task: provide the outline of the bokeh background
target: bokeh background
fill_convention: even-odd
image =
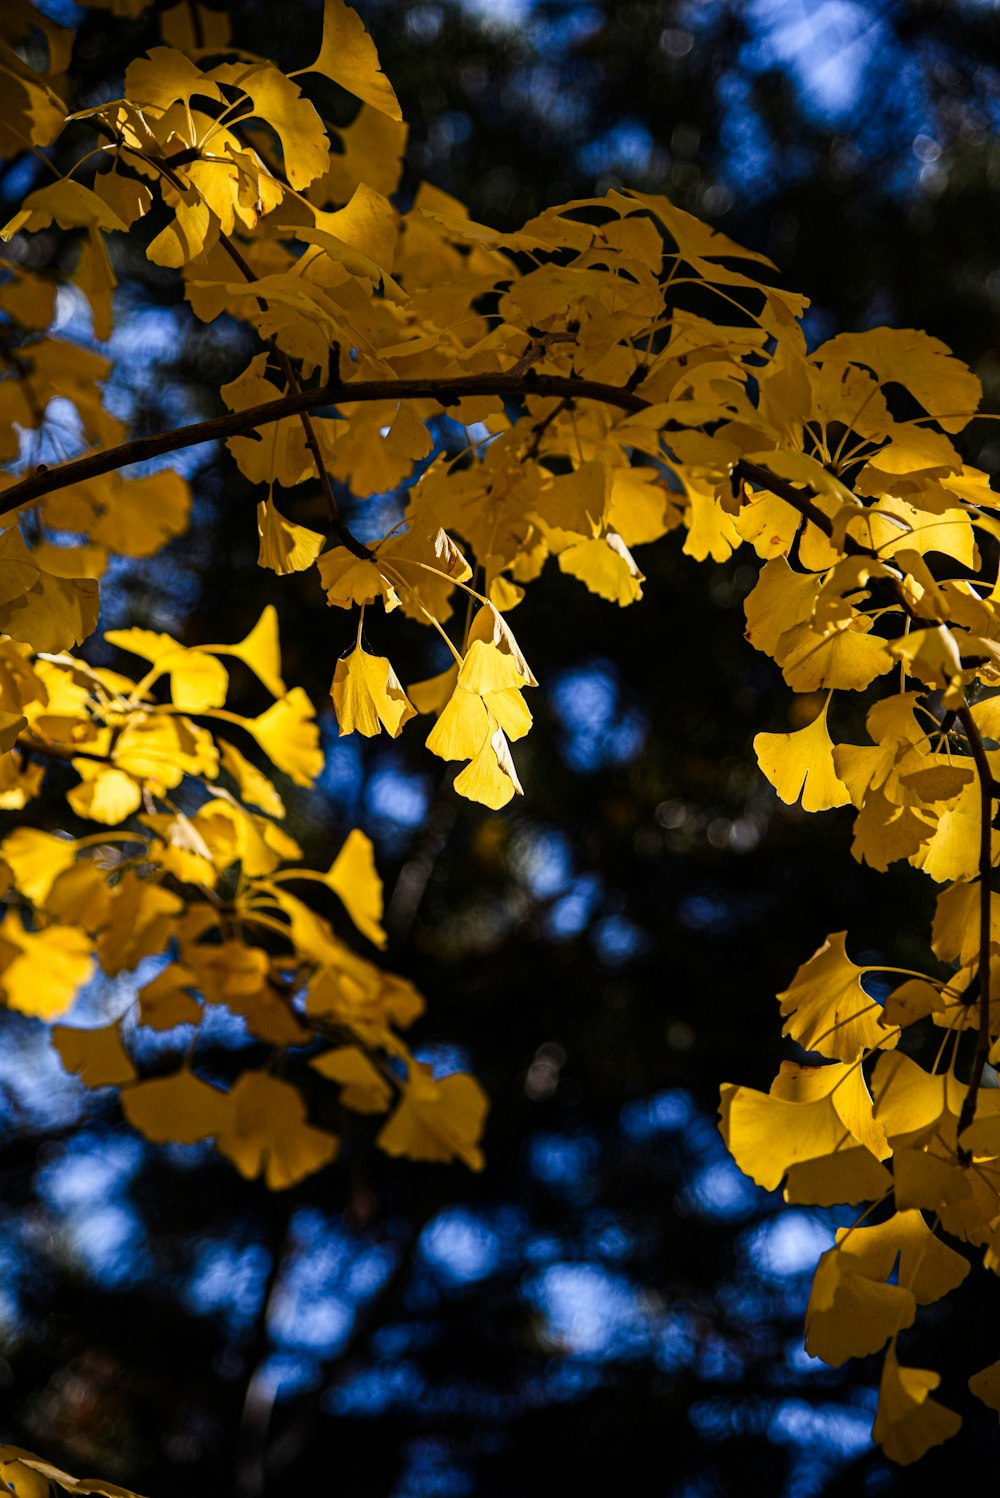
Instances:
[[[162,1498],[259,1498],[303,1489],[355,1498],[492,1498],[615,1491],[686,1498],[939,1492],[955,1470],[993,1472],[1000,1448],[995,1417],[970,1400],[961,1375],[997,1358],[998,1294],[982,1273],[910,1335],[905,1350],[945,1370],[943,1398],[967,1416],[958,1441],[901,1474],[870,1445],[877,1360],[831,1371],[805,1357],[800,1330],[811,1269],[844,1214],[790,1208],[750,1184],[727,1159],[713,1116],[721,1080],[766,1087],[782,1055],[774,994],[830,931],[848,929],[857,960],[921,961],[934,889],[913,870],[873,878],[851,861],[849,819],[781,807],[753,764],[752,734],[791,724],[777,669],[743,642],[742,600],[757,575],[752,554],[706,568],[682,556],[676,535],[638,555],[648,578],[644,603],[619,612],[557,574],[518,610],[516,629],[539,678],[535,730],[518,754],[527,796],[498,817],[458,799],[418,740],[339,741],[327,710],[322,797],[292,800],[290,829],[321,862],[355,824],[372,834],[389,895],[390,962],[422,985],[430,1004],[415,1033],[419,1055],[443,1071],[471,1065],[492,1097],[484,1174],[386,1160],[358,1119],[336,1167],[279,1196],[245,1183],[207,1148],[150,1146],[123,1125],[115,1097],[65,1079],[40,1026],[6,1015],[0,1057],[0,1435]],[[776,260],[787,283],[810,295],[809,339],[886,323],[927,328],[978,370],[994,410],[1000,382],[1000,17],[986,0],[594,0],[358,0],[413,131],[401,203],[423,176],[467,202],[474,216],[507,229],[548,204],[624,184],[662,193]],[[223,452],[182,455],[197,496],[193,532],[152,565],[118,563],[104,591],[104,627],[138,622],[191,639],[239,639],[270,599],[280,610],[289,677],[322,704],[348,627],[313,589],[257,571],[252,496]],[[216,411],[218,385],[247,362],[246,334],[234,323],[192,326],[173,281],[123,246],[111,400],[140,433]],[[122,63],[156,39],[157,27],[46,0],[46,9],[78,26],[79,107],[116,94]],[[315,54],[319,8],[235,0],[237,40],[294,68]],[[393,633],[393,661],[406,681],[438,665],[426,637]],[[374,534],[404,497],[342,498],[358,534]],[[970,460],[995,471],[1000,451],[985,422],[963,438]],[[14,164],[0,181],[4,213],[35,181],[32,162]],[[208,1043],[226,1053],[252,1044],[236,1023],[218,1024]],[[113,1013],[129,1002],[125,979],[85,1001]],[[60,326],[79,329],[82,308],[64,293]],[[36,262],[57,264],[59,245],[36,235]],[[55,776],[48,818],[66,825]]]

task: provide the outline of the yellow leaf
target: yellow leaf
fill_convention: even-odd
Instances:
[[[257,718],[245,720],[244,725],[258,743],[272,763],[297,785],[310,787],[323,768],[323,755],[319,745],[319,734],[312,705],[302,688],[294,687]]]
[[[331,689],[331,694],[341,736],[357,731],[367,738],[380,734],[383,726],[392,737],[398,737],[404,724],[415,714],[388,659],[367,654],[360,645],[345,658],[338,659]]]
[[[850,798],[846,787],[836,774],[833,757],[833,744],[827,728],[828,702],[810,725],[793,733],[773,734],[760,733],[755,737],[753,746],[761,769],[786,804],[794,804],[801,795],[803,811],[814,812],[846,805]]]
[[[363,1113],[385,1112],[391,1100],[392,1089],[367,1056],[356,1047],[350,1046],[323,1053],[309,1064],[322,1075],[342,1085],[341,1101],[346,1106]]]
[[[169,655],[159,663],[170,675],[172,697],[175,705],[183,711],[198,714],[225,704],[228,687],[228,672],[214,656],[195,649],[187,649],[179,656]]]
[[[56,1026],[51,1030],[51,1040],[67,1071],[79,1075],[81,1081],[88,1087],[119,1085],[132,1081],[136,1076],[135,1068],[122,1044],[119,1025],[115,1023],[99,1029],[84,1029]]]
[[[99,939],[98,949],[102,967],[112,977],[123,969],[135,967],[142,958],[162,952],[173,933],[176,918],[184,907],[179,896],[147,879],[143,879],[131,869],[126,869],[115,886],[112,918]]]
[[[488,1106],[486,1097],[476,1080],[465,1073],[455,1073],[435,1082],[429,1067],[415,1061],[410,1064],[408,1077],[399,1106],[378,1135],[377,1144],[391,1155],[446,1163],[458,1158],[475,1171],[482,1169],[485,1160],[478,1146]]]
[[[184,1068],[167,1076],[141,1082],[122,1091],[121,1108],[128,1122],[153,1143],[192,1143],[216,1136],[227,1118],[229,1099],[225,1093]]]
[[[468,765],[459,773],[454,782],[455,792],[497,811],[509,802],[515,794],[524,795],[502,728],[497,727]],[[492,719],[489,726],[493,727]]]
[[[177,101],[188,103],[196,96],[224,103],[225,99],[217,84],[180,51],[160,46],[151,49],[146,56],[132,61],[126,69],[125,80],[125,95],[130,101],[162,109]]]
[[[837,1229],[838,1251],[852,1259],[861,1272],[876,1280],[887,1280],[896,1268],[898,1284],[910,1292],[918,1305],[931,1304],[957,1288],[969,1273],[970,1265],[966,1259],[935,1236],[918,1210],[897,1210],[894,1215],[876,1226]]]
[[[322,554],[317,561],[322,585],[326,591],[329,604],[349,609],[355,604],[366,604],[382,597],[387,614],[399,605],[399,598],[392,583],[383,575],[376,562],[356,557],[345,548],[338,546]]]
[[[849,1205],[880,1199],[891,1189],[893,1177],[866,1147],[858,1145],[838,1150],[833,1154],[823,1158],[795,1163],[789,1167],[784,1192],[785,1201],[791,1203],[821,1206]]]
[[[898,383],[908,390],[945,431],[958,432],[964,427],[981,400],[983,387],[977,377],[953,355],[944,343],[921,331],[882,327],[865,332],[840,334],[819,347],[811,357],[816,363],[842,370],[853,364],[871,369],[881,384]]]
[[[860,1069],[847,1064],[787,1071],[785,1064],[775,1086],[794,1078],[799,1080],[801,1101],[772,1090],[771,1095],[726,1083],[721,1090],[719,1129],[739,1168],[767,1190],[775,1189],[791,1166],[801,1161],[818,1160],[859,1142],[872,1146],[871,1099],[867,1105],[868,1119],[846,1085]]]
[[[34,904],[44,904],[51,887],[58,876],[75,862],[77,846],[74,840],[54,835],[35,828],[19,827],[0,843],[0,852],[12,870],[17,888]]]
[[[1000,1360],[977,1372],[967,1382],[972,1393],[990,1408],[1000,1414]]]
[[[117,826],[142,805],[142,791],[140,785],[130,776],[117,768],[82,759],[73,759],[73,767],[81,777],[81,783],[67,792],[66,799],[77,815],[107,826]]]
[[[256,624],[242,642],[228,647],[218,646],[212,647],[214,653],[229,654],[243,661],[257,676],[274,698],[284,698],[287,690],[281,677],[277,612],[273,605],[268,604],[263,610]]]
[[[423,714],[434,712],[440,714],[450,700],[455,688],[458,672],[457,663],[436,676],[414,684],[409,689],[409,696],[417,712]]]
[[[0,974],[0,980],[8,1008],[47,1020],[60,1016],[70,1008],[80,988],[90,979],[94,965],[92,940],[75,927],[52,925],[37,933],[26,931],[20,919],[9,910],[0,928],[0,941],[13,958],[7,962]]]
[[[234,1163],[242,1176],[249,1179],[262,1175],[271,1190],[285,1189],[331,1161],[336,1155],[338,1142],[334,1136],[308,1125],[305,1105],[297,1088],[262,1071],[241,1074],[232,1088],[216,1139],[217,1149]]]
[[[272,502],[262,501],[257,505],[257,527],[260,540],[258,558],[258,565],[269,568],[281,576],[305,570],[314,563],[322,550],[325,540],[324,536],[305,527],[289,521],[280,514]]]
[[[17,1498],[51,1498],[53,1482],[65,1492],[73,1494],[92,1494],[107,1498],[141,1498],[132,1491],[101,1479],[77,1479],[21,1448],[0,1443],[0,1484]]]
[[[886,1026],[896,1026],[905,1027],[931,1014],[942,1014],[946,1008],[945,998],[931,982],[920,979],[912,979],[904,983],[885,999],[882,1012],[882,1023]]]
[[[90,933],[95,933],[103,928],[111,917],[112,897],[105,875],[95,861],[82,860],[78,862],[58,876],[44,903],[46,912],[61,924],[79,927]]]
[[[978,778],[968,781],[954,800],[939,809],[936,822],[924,837],[917,849],[908,855],[909,861],[939,883],[955,880],[970,880],[978,870],[981,823],[981,805]],[[994,863],[1000,856],[1000,850],[994,838]],[[990,751],[991,760],[997,751]]]
[[[483,696],[488,693],[520,688],[526,685],[512,656],[504,653],[493,644],[479,640],[473,640],[458,673],[458,683],[469,692]]]
[[[875,1113],[893,1147],[902,1146],[922,1147],[936,1138],[949,1150],[954,1151],[957,1145],[957,1122],[967,1090],[950,1072],[931,1074],[909,1057],[897,1051],[880,1056],[872,1076],[872,1088],[876,1101]],[[989,1092],[981,1092],[978,1099],[976,1129],[981,1127],[985,1118],[1000,1114],[1000,1093],[995,1089]]]
[[[236,781],[241,798],[271,816],[283,820],[286,808],[272,782],[233,745],[219,738],[218,744],[222,766]]]
[[[208,1002],[223,1005],[244,1019],[251,1034],[274,1045],[291,1045],[303,1043],[307,1035],[281,994],[270,983],[270,961],[264,949],[248,946],[238,939],[231,939],[214,946],[187,942],[181,945],[182,956],[195,975],[198,985]]]
[[[858,967],[847,957],[845,943],[846,933],[836,933],[799,969],[788,990],[778,995],[782,1015],[787,1017],[782,1033],[799,1042],[804,1048],[844,1062],[855,1061],[868,1049],[895,1044],[895,1037],[888,1035],[880,1023],[881,1006],[864,991],[860,979],[865,973],[877,970]]]
[[[348,835],[335,860],[323,878],[325,883],[339,896],[356,928],[378,947],[385,947],[387,938],[381,924],[383,912],[383,887],[375,866],[373,844],[365,833],[354,828]]]
[[[270,62],[256,60],[250,63],[221,64],[213,69],[213,76],[221,83],[235,86],[249,97],[253,106],[253,115],[265,122],[281,140],[286,175],[292,188],[301,190],[328,169],[330,155],[327,134],[321,118],[312,104],[303,97],[297,85]]]
[[[903,662],[908,674],[915,677],[926,685],[943,691],[942,701],[946,708],[957,710],[965,705],[965,696],[963,688],[964,672],[961,664],[959,647],[953,632],[943,624],[934,627],[915,629],[891,643],[888,648],[893,659]]]
[[[427,738],[426,747],[433,753],[446,760],[470,759],[478,755],[486,744],[490,733],[489,715],[481,697],[457,685],[452,695]]]
[[[158,1031],[170,1029],[181,1023],[199,1024],[202,1016],[201,1006],[186,990],[197,985],[194,973],[181,964],[169,963],[156,977],[142,987],[138,994],[140,1023]]]
[[[69,177],[31,192],[25,199],[19,211],[0,231],[0,239],[6,242],[16,233],[23,230],[31,232],[47,228],[55,221],[62,228],[92,228],[110,231],[125,231],[127,227],[110,205],[89,188]]]
[[[908,1465],[922,1457],[928,1450],[953,1436],[961,1426],[961,1417],[927,1396],[940,1385],[940,1375],[928,1370],[899,1366],[894,1347],[887,1352],[880,1386],[878,1411],[873,1428],[873,1436],[888,1457],[901,1465]]]
[[[806,1315],[806,1352],[833,1367],[839,1367],[850,1358],[863,1356],[878,1351],[889,1338],[912,1324],[916,1314],[916,1303],[912,1294],[900,1286],[887,1284],[866,1274],[862,1265],[837,1247],[823,1254],[817,1267]]]
[[[15,745],[22,730],[27,727],[28,720],[23,714],[0,710],[0,754],[7,754]]]
[[[604,538],[584,540],[560,552],[558,558],[560,570],[580,579],[594,593],[623,607],[642,598],[641,584],[645,579],[620,536],[610,531]]]
[[[325,0],[322,42],[319,55],[309,71],[322,73],[361,100],[398,122],[403,118],[391,84],[379,68],[376,48],[359,15],[341,0]]]
[[[199,649],[188,649],[174,641],[167,635],[143,629],[133,628],[106,632],[105,637],[110,643],[152,662],[159,672],[169,674],[173,701],[184,712],[201,713],[224,704],[228,687],[228,672],[214,656]]]
[[[96,579],[85,577],[64,578],[42,571],[32,587],[0,609],[0,629],[14,639],[31,645],[36,651],[55,653],[83,643],[96,628],[99,614],[99,589]]]

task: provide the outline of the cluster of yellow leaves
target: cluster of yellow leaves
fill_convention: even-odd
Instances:
[[[179,5],[161,14],[162,43],[126,69],[123,97],[81,111],[97,142],[74,173],[32,191],[1,233],[8,240],[57,227],[80,240],[74,281],[91,306],[95,337],[109,335],[115,280],[108,239],[131,233],[154,264],[177,271],[194,318],[239,317],[258,340],[252,359],[220,393],[234,415],[307,393],[312,415],[282,409],[227,439],[232,462],[261,492],[256,511],[260,565],[281,577],[313,572],[345,627],[330,694],[341,734],[397,736],[414,716],[434,714],[426,747],[459,769],[455,791],[494,809],[522,791],[510,749],[532,726],[524,690],[537,684],[507,618],[549,563],[619,607],[640,599],[643,577],[632,551],[678,528],[690,558],[723,561],[746,545],[762,564],[746,606],[748,642],[773,660],[807,711],[754,741],[761,768],[783,800],[809,811],[852,807],[855,856],[879,870],[904,859],[942,886],[931,942],[936,967],[875,998],[890,968],[855,966],[840,933],[828,939],[779,999],[785,1034],[798,1049],[767,1092],[725,1086],[721,1128],[739,1165],[763,1186],[816,1206],[873,1203],[819,1263],[806,1329],[808,1350],[834,1364],[887,1347],[875,1436],[895,1460],[910,1461],[955,1430],[958,1418],[931,1397],[938,1375],[898,1362],[897,1342],[917,1313],[963,1280],[969,1260],[944,1238],[983,1248],[987,1268],[1000,1271],[1000,1096],[991,1067],[1000,1061],[1000,929],[983,886],[1000,854],[992,828],[1000,763],[999,498],[953,444],[981,400],[979,380],[935,338],[903,329],[839,335],[809,353],[800,323],[804,300],[771,284],[771,264],[658,197],[623,190],[550,208],[509,234],[472,221],[461,204],[427,184],[396,205],[406,127],[363,24],[342,0],[326,0],[319,56],[292,76],[232,45],[225,17]],[[276,784],[243,750],[252,746],[296,785],[310,786],[321,765],[311,704],[281,680],[272,612],[239,645],[189,647],[141,628],[106,636],[147,666],[137,681],[66,654],[96,628],[98,579],[110,551],[147,557],[185,527],[190,498],[177,474],[60,483],[0,535],[0,808],[18,811],[41,792],[45,756],[68,760],[79,779],[67,795],[74,815],[122,832],[114,842],[17,829],[2,842],[9,901],[0,931],[0,979],[8,1006],[52,1020],[63,1014],[96,965],[112,975],[158,956],[161,968],[138,992],[138,1024],[169,1031],[222,1004],[281,1057],[302,1051],[350,1110],[391,1114],[378,1139],[387,1152],[478,1166],[483,1097],[470,1077],[433,1078],[398,1039],[421,1005],[410,986],[355,953],[289,883],[324,883],[365,939],[381,945],[381,891],[367,839],[355,831],[325,874],[300,868]],[[332,1158],[337,1144],[275,1062],[222,1086],[183,1061],[165,1075],[139,1079],[118,1022],[100,1031],[56,1030],[59,1053],[89,1084],[121,1086],[127,1115],[153,1139],[212,1139],[243,1173],[282,1187]],[[53,287],[20,260],[1,287],[0,459],[31,470],[67,401],[84,454],[113,449],[124,433],[101,399],[107,365],[93,349],[52,336]],[[68,121],[62,95],[71,35],[41,19],[48,65],[40,73],[18,46],[37,15],[18,3],[0,31],[8,78],[0,152],[46,151]],[[437,676],[404,686],[388,657],[366,646],[365,616],[388,631],[404,619],[436,631],[453,663]],[[362,547],[336,514],[334,482],[363,497],[400,491],[403,518]],[[226,709],[229,659],[248,665],[275,700],[254,719]],[[328,127],[309,96],[317,74],[359,101],[350,126]],[[862,693],[869,744],[841,741],[840,693]],[[300,522],[295,506],[323,491],[333,536]],[[972,1377],[974,1392],[1000,1410],[1000,1363]],[[197,780],[205,797],[183,812],[173,792]],[[941,1044],[929,1068],[917,1061],[924,1031]],[[248,741],[242,749],[215,731],[230,722]]]
[[[368,943],[384,948],[382,888],[368,837],[354,829],[325,873],[302,867],[300,845],[281,827],[286,810],[275,781],[217,729],[230,726],[294,783],[309,787],[322,767],[317,726],[305,695],[281,682],[276,615],[270,605],[245,639],[230,646],[185,647],[163,634],[137,629],[109,632],[105,638],[149,665],[138,681],[63,654],[40,658],[10,639],[0,641],[0,678],[5,712],[23,725],[4,763],[3,806],[17,810],[42,789],[36,754],[66,759],[80,778],[65,797],[76,817],[115,831],[77,836],[20,825],[0,842],[0,876],[8,901],[0,929],[0,996],[9,1009],[50,1022],[62,1018],[94,975],[131,973],[152,959],[159,969],[137,988],[127,1010],[97,1029],[56,1025],[52,1040],[66,1067],[90,1087],[117,1085],[128,1120],[155,1142],[211,1139],[245,1176],[262,1175],[271,1188],[287,1187],[335,1157],[336,1135],[309,1123],[301,1087],[274,1073],[303,1059],[340,1086],[340,1104],[363,1113],[391,1113],[378,1140],[389,1153],[482,1165],[478,1145],[486,1100],[471,1077],[435,1078],[413,1057],[398,1034],[422,1012],[423,1000],[409,984],[363,957],[337,935],[332,918],[338,904]],[[271,1068],[242,1072],[228,1089],[199,1074],[195,1033],[212,1006],[222,1006],[275,1055]],[[230,676],[223,659],[241,661],[276,698],[258,717],[244,717],[225,708]],[[145,1028],[177,1034],[173,1067],[153,1077],[141,1077],[130,1054]],[[296,887],[324,886],[329,915],[304,902]],[[155,689],[168,684],[167,701]]]

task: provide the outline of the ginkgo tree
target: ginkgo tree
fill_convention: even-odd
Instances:
[[[0,18],[3,156],[33,155],[47,171],[3,228],[0,552],[0,808],[16,816],[1,844],[0,984],[5,1005],[47,1024],[63,1065],[90,1086],[117,1086],[127,1120],[153,1142],[209,1140],[242,1174],[280,1190],[336,1160],[338,1138],[311,1122],[296,1063],[333,1085],[344,1108],[385,1117],[376,1142],[391,1154],[479,1167],[486,1097],[469,1074],[436,1077],[402,1038],[424,1003],[411,983],[381,966],[383,895],[370,839],[354,829],[326,870],[309,868],[283,824],[282,780],[308,790],[323,769],[314,703],[283,678],[276,612],[268,605],[246,638],[188,645],[144,627],[99,631],[100,582],[111,556],[150,558],[188,527],[192,496],[180,471],[133,466],[214,441],[259,494],[255,518],[260,567],[324,594],[339,623],[340,655],[329,663],[331,705],[342,735],[424,734],[427,752],[456,767],[454,793],[497,811],[523,793],[513,747],[531,730],[532,671],[510,615],[554,567],[613,605],[638,603],[644,579],[634,551],[674,530],[687,556],[722,563],[742,546],[762,564],[746,603],[747,637],[818,710],[805,727],[756,737],[758,764],[783,800],[810,811],[854,807],[853,855],[878,870],[906,860],[940,887],[925,971],[856,966],[845,933],[832,934],[778,997],[783,1032],[798,1048],[766,1092],[724,1084],[720,1128],[740,1169],[793,1203],[860,1208],[818,1264],[806,1321],[806,1350],[831,1364],[885,1350],[875,1437],[892,1459],[908,1463],[956,1431],[960,1418],[932,1397],[939,1375],[909,1364],[900,1341],[918,1312],[963,1282],[976,1259],[1000,1273],[1000,926],[992,900],[1000,774],[1000,498],[952,441],[979,411],[980,382],[941,342],[911,329],[839,335],[809,352],[801,322],[806,300],[776,284],[773,265],[660,198],[624,190],[552,207],[509,234],[472,221],[461,203],[425,183],[405,202],[396,195],[407,127],[362,20],[340,0],[326,0],[318,55],[291,75],[241,48],[224,14],[185,0],[160,14],[161,43],[126,67],[122,97],[72,112],[66,99],[73,35],[21,0]],[[180,283],[193,320],[238,319],[256,352],[219,394],[227,414],[132,439],[106,402],[117,261],[124,235]],[[391,616],[384,629],[435,631],[451,664],[429,680],[401,682],[390,659],[366,649],[365,611]],[[240,1017],[271,1060],[222,1082],[200,1066],[198,1029],[216,1006]],[[90,337],[53,330],[57,275],[33,268],[26,248],[40,231],[64,238],[72,282],[90,307]],[[127,1016],[94,1030],[62,1022],[92,977],[136,972]],[[385,535],[361,542],[336,504],[340,485],[358,496],[405,490],[405,518]],[[75,1481],[25,1453],[0,1447],[0,1472],[15,1491],[34,1492],[39,1472],[71,1491],[122,1491]],[[73,777],[64,796],[81,837],[31,824],[53,764]],[[56,409],[75,411],[78,451],[53,465],[38,461]],[[183,1038],[144,1073],[127,1036],[183,1026]],[[843,693],[864,694],[868,743],[834,742]],[[329,126],[311,100],[319,79],[356,100],[350,125]],[[1000,1412],[1000,1362],[968,1373],[973,1391]],[[232,707],[232,677],[251,680],[267,705],[250,717]],[[64,176],[51,149],[69,125],[83,148]],[[443,416],[470,431],[457,458],[439,440]],[[326,504],[322,532],[295,518],[318,491]],[[115,670],[87,658],[97,638],[118,652]],[[133,18],[146,0],[120,0],[112,9]]]

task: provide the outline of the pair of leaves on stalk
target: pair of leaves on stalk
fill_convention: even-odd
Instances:
[[[453,782],[456,792],[497,810],[522,791],[507,741],[521,739],[531,727],[532,716],[522,696],[523,688],[538,685],[506,622],[496,608],[487,601],[474,619],[464,658],[452,647],[456,663],[442,674],[414,685],[407,696],[388,658],[367,653],[360,643],[336,665],[331,693],[341,736],[357,731],[368,738],[384,731],[397,738],[406,722],[418,713],[436,712],[439,716],[426,741],[428,749],[447,761],[469,761]],[[374,561],[357,560],[339,548],[320,559],[320,573],[330,603],[345,608],[366,604],[381,596],[388,613],[401,603],[393,583]],[[439,532],[440,547],[452,578],[471,575],[467,563],[443,532]]]

